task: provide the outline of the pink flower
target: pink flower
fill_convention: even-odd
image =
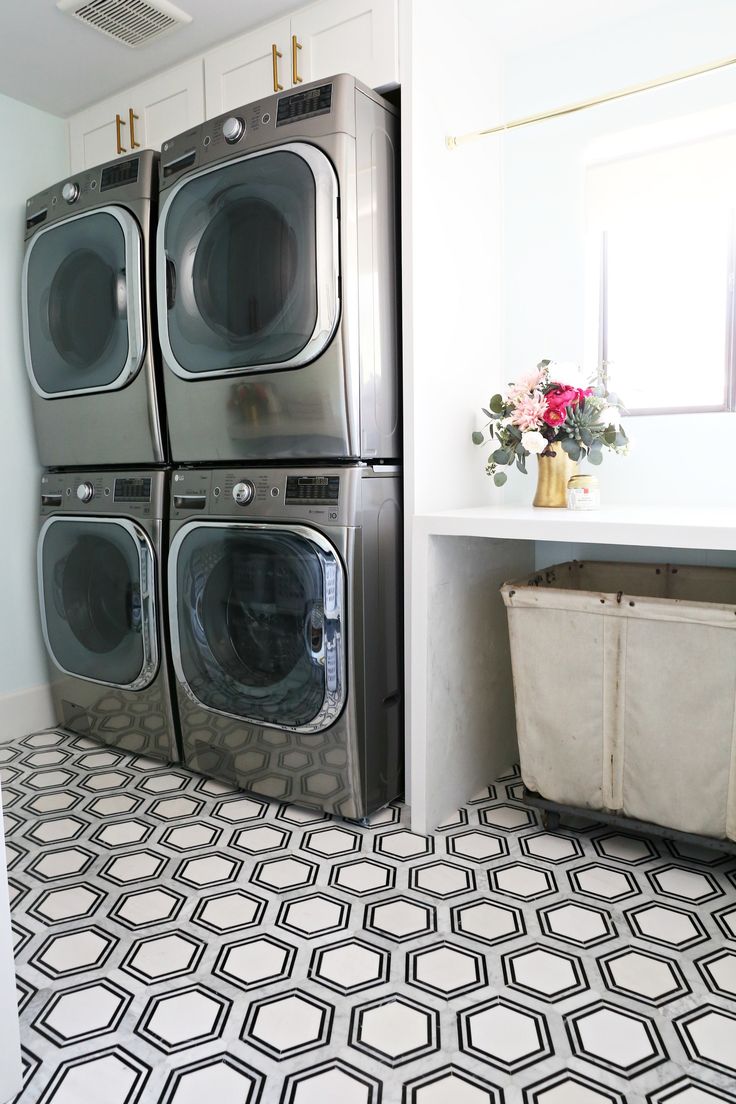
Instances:
[[[510,418],[511,423],[525,432],[537,429],[541,426],[547,409],[547,401],[544,395],[537,389],[528,394],[523,394],[518,400],[515,408]]]
[[[592,389],[581,389],[558,383],[554,383],[546,395],[548,409],[544,416],[544,421],[551,426],[557,426],[563,423],[566,419],[569,406],[577,405],[592,393]]]
[[[512,403],[516,402],[525,395],[532,392],[537,388],[544,378],[546,369],[540,369],[530,373],[527,373],[519,377],[515,384],[510,387],[508,395],[508,401]]]

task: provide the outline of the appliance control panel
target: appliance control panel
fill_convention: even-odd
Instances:
[[[245,468],[208,470],[182,469],[173,473],[171,488],[171,519],[193,518],[197,516],[221,517],[242,521],[267,519],[349,525],[348,515],[356,499],[355,488],[359,484],[358,470],[343,471],[339,469],[307,472],[293,469],[274,469]]]
[[[158,154],[151,150],[143,150],[134,156],[117,159],[113,162],[81,172],[56,184],[28,200],[26,204],[25,230],[27,238],[44,224],[75,215],[91,208],[150,198],[157,175]]]
[[[41,511],[43,516],[54,513],[70,513],[102,516],[113,515],[147,518],[162,518],[165,504],[166,473],[161,471],[141,472],[50,472],[43,473],[41,481]]]
[[[299,140],[308,141],[336,133],[356,137],[356,92],[373,99],[391,113],[395,110],[377,94],[346,74],[340,74],[325,80],[317,81],[299,88],[268,95],[255,102],[238,107],[165,141],[161,146],[160,181],[162,190],[177,183],[185,172],[202,168],[278,144]]]

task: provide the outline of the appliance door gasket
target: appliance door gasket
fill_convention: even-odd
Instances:
[[[124,388],[139,373],[145,354],[145,340],[143,298],[144,286],[142,238],[140,227],[133,215],[126,208],[110,205],[89,210],[44,227],[28,241],[24,258],[22,272],[22,314],[23,336],[26,369],[34,391],[45,400],[50,400],[118,390]],[[122,230],[125,246],[126,310],[128,336],[128,356],[121,372],[112,382],[96,387],[82,387],[61,391],[50,392],[41,387],[34,373],[30,344],[30,325],[28,301],[28,269],[33,249],[43,235],[79,220],[102,213],[110,215],[118,222]]]
[[[160,210],[157,233],[156,262],[157,300],[159,340],[166,365],[180,378],[189,381],[234,377],[303,367],[317,359],[330,343],[337,329],[341,314],[339,228],[339,183],[331,162],[323,151],[307,142],[294,141],[273,146],[188,173],[173,185]],[[179,363],[172,349],[169,334],[167,296],[167,255],[165,239],[167,219],[172,205],[181,189],[197,178],[237,164],[281,152],[293,153],[305,161],[315,180],[317,318],[312,334],[301,351],[288,360],[192,373]]]
[[[42,631],[47,652],[58,669],[68,676],[98,684],[131,691],[143,690],[149,686],[158,672],[160,653],[158,637],[155,571],[156,557],[150,538],[138,524],[126,518],[104,518],[92,516],[74,515],[63,516],[53,515],[45,521],[40,531],[37,544],[37,572]],[[132,682],[124,684],[93,678],[68,669],[59,662],[50,641],[46,612],[47,604],[43,573],[43,550],[46,534],[53,525],[82,522],[105,526],[113,525],[125,530],[134,541],[138,557],[141,600],[141,634],[143,650],[143,662],[139,673]]]
[[[178,530],[170,544],[168,562],[168,598],[172,660],[179,685],[193,703],[209,712],[228,717],[244,723],[287,731],[310,733],[320,732],[334,724],[344,708],[347,691],[345,643],[345,616],[346,602],[345,573],[338,551],[326,537],[310,527],[297,524],[195,521],[187,522]],[[218,529],[236,532],[247,530],[256,532],[287,533],[307,541],[319,555],[322,571],[323,591],[327,593],[326,565],[334,566],[334,608],[329,616],[336,626],[336,685],[333,691],[326,684],[321,709],[309,723],[297,726],[276,723],[218,709],[202,701],[190,685],[183,668],[178,607],[178,567],[182,545],[187,536],[198,529]]]

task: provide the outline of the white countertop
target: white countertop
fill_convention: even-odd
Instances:
[[[736,507],[706,507],[608,506],[596,511],[573,511],[530,507],[496,506],[468,508],[416,515],[415,532],[419,535],[475,536],[499,539],[516,539],[717,550],[736,550]]]

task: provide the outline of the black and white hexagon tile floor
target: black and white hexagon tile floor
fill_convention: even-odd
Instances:
[[[588,821],[548,834],[519,800],[520,778],[512,772],[479,795],[432,839],[402,828],[402,810],[390,807],[361,829],[291,805],[267,803],[175,767],[106,749],[67,734],[46,731],[0,747],[26,1077],[21,1104],[320,1104],[701,1104],[736,1100],[736,857],[628,835]]]

